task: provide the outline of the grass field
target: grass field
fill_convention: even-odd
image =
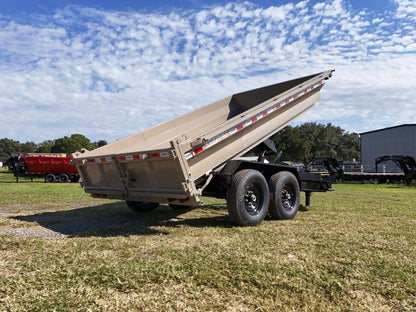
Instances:
[[[310,208],[303,207],[294,220],[286,221],[266,220],[257,227],[235,227],[230,223],[224,201],[206,198],[207,206],[181,212],[162,205],[154,212],[140,215],[129,210],[123,202],[92,199],[76,184],[46,184],[39,180],[32,182],[22,179],[16,184],[12,175],[1,171],[0,177],[0,311],[416,311],[416,187],[369,184],[336,184],[334,192],[313,195]]]

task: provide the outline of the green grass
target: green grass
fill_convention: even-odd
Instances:
[[[234,227],[229,220],[224,201],[206,198],[207,205],[193,210],[178,211],[162,205],[152,213],[138,215],[128,209],[124,203],[116,201],[92,199],[76,184],[48,184],[26,180],[15,183],[12,176],[3,172],[0,176],[0,298],[0,311],[416,311],[416,188],[396,185],[346,184],[334,184],[335,192],[313,194],[310,207],[299,212],[293,221],[276,221],[269,218],[257,227]]]

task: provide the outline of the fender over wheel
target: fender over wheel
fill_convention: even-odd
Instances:
[[[269,210],[272,216],[276,219],[282,220],[283,219],[290,219],[294,218],[297,213],[299,208],[300,198],[300,189],[299,184],[295,176],[291,173],[287,171],[282,171],[277,173],[272,176],[269,182],[270,194],[271,192],[273,198],[270,202]]]
[[[262,222],[267,214],[269,202],[269,190],[267,182],[263,175],[258,170],[246,169],[238,172],[233,176],[231,186],[227,193],[227,208],[232,221],[236,224],[242,226],[255,226]]]
[[[126,203],[128,207],[137,212],[149,212],[155,210],[159,205],[159,203],[148,202],[136,201],[128,201],[127,199]]]

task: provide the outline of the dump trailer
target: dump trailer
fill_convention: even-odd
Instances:
[[[75,182],[79,182],[79,175],[75,165],[72,164],[72,156],[67,156],[64,154],[56,154],[52,153],[44,154],[37,154],[34,153],[30,154],[21,154],[15,157],[13,167],[13,171],[17,181],[20,176],[29,176],[30,178],[37,177],[43,177],[47,183],[61,182],[59,183]]]
[[[74,162],[81,177],[81,184],[85,191],[95,197],[125,200],[129,207],[138,211],[147,211],[155,209],[160,203],[166,203],[175,208],[183,206],[197,206],[203,204],[201,196],[208,196],[226,199],[228,212],[233,222],[238,225],[256,225],[263,221],[268,211],[277,219],[292,219],[299,209],[300,191],[305,191],[308,205],[311,192],[323,192],[331,189],[331,183],[322,178],[319,174],[301,173],[292,167],[264,161],[265,155],[274,152],[269,143],[258,161],[249,161],[240,157],[266,140],[314,105],[320,99],[320,91],[327,79],[331,78],[332,70],[232,95],[166,122],[94,150],[73,153]]]

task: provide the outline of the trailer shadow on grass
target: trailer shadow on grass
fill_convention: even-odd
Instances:
[[[19,221],[36,223],[45,229],[57,234],[54,236],[76,237],[86,237],[93,236],[104,237],[121,236],[142,235],[163,234],[167,235],[170,233],[169,228],[184,226],[197,227],[224,227],[228,228],[233,226],[227,214],[223,214],[215,213],[215,210],[224,210],[223,207],[207,206],[203,208],[174,209],[166,205],[160,205],[155,211],[142,213],[135,212],[126,206],[124,202],[120,202],[61,211],[45,212],[22,216],[11,216],[8,217]],[[49,234],[42,235],[38,228],[33,235],[27,235],[30,228],[25,228],[25,236],[53,236]],[[196,209],[200,210],[194,214]]]

